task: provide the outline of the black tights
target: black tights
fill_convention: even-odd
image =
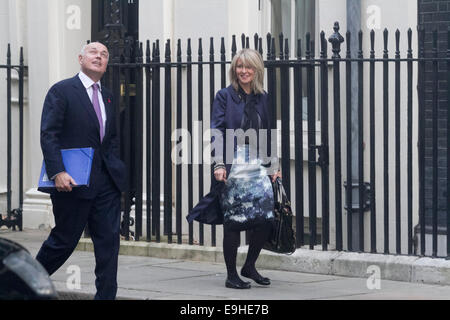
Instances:
[[[272,227],[270,223],[267,223],[254,229],[249,232],[249,249],[244,267],[251,272],[256,271],[255,264],[258,257],[262,249],[270,234]],[[227,269],[228,278],[235,278],[239,276],[236,269],[236,262],[237,252],[240,242],[240,231],[231,231],[224,228],[223,248],[225,261]]]

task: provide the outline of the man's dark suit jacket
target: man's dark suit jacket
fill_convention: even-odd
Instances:
[[[93,148],[95,151],[93,160],[89,187],[79,187],[73,188],[72,195],[77,198],[92,199],[96,197],[99,189],[99,177],[103,164],[119,191],[124,191],[126,187],[126,175],[125,166],[120,159],[119,150],[119,142],[116,129],[115,110],[112,102],[113,96],[109,90],[102,86],[101,91],[107,117],[104,140],[100,141],[100,128],[94,108],[85,88],[78,76],[57,83],[49,90],[44,103],[41,124],[41,145],[48,176],[51,177],[65,170],[60,150],[78,148]],[[56,189],[45,189],[38,190],[46,193],[57,194]]]

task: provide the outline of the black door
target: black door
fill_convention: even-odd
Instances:
[[[110,63],[112,63],[113,55],[117,55],[121,56],[120,61],[124,63],[124,56],[126,47],[130,46],[131,62],[134,63],[135,51],[139,46],[139,0],[92,0],[92,28],[91,41],[97,41],[105,44],[108,48],[110,52]],[[126,70],[121,68],[120,77],[120,101],[116,111],[119,115],[119,120],[116,124],[120,139],[121,158],[127,165],[130,189],[124,194],[122,209],[124,213],[124,217],[128,217],[130,211],[130,207],[134,204],[132,200],[136,194],[136,182],[138,175],[135,169],[135,155],[140,154],[138,148],[141,148],[140,144],[132,133],[132,128],[136,128],[136,124],[137,118],[135,113],[137,109],[136,92],[137,75],[135,70],[131,68]],[[113,76],[109,69],[101,81],[107,87],[112,90]],[[122,222],[122,235],[128,238],[128,226]],[[129,100],[125,100],[125,85],[127,84],[130,90],[130,95]],[[131,219],[130,224],[135,223]],[[127,118],[127,110],[129,113]]]
[[[139,39],[139,10],[139,0],[92,0],[92,32],[91,37],[92,41],[98,41],[106,43],[108,46],[110,28],[109,30],[107,26],[115,25],[119,25],[122,27],[121,34],[122,40],[129,39],[135,41]]]

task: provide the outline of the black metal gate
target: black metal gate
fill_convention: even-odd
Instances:
[[[345,38],[339,33],[339,24],[335,23],[333,34],[327,38],[323,31],[318,42],[320,53],[316,54],[315,40],[308,34],[303,42],[299,39],[296,44],[296,57],[290,57],[290,42],[281,35],[276,39],[268,34],[264,53],[263,39],[256,35],[251,39],[242,34],[240,47],[253,47],[266,57],[267,87],[274,114],[280,113],[281,145],[281,165],[285,188],[296,209],[297,246],[327,250],[426,255],[425,192],[447,192],[447,201],[440,209],[446,212],[445,255],[450,257],[450,207],[448,188],[437,183],[438,158],[445,162],[448,174],[450,166],[449,148],[450,40],[446,49],[437,48],[437,40],[430,49],[424,46],[425,30],[419,30],[419,51],[413,50],[413,30],[407,32],[407,52],[402,56],[400,49],[401,32],[397,30],[394,38],[384,29],[382,58],[375,55],[375,31],[370,32],[370,58],[363,51],[364,36],[361,31],[357,36],[359,47],[357,54],[350,51],[351,34],[347,32]],[[112,59],[105,81],[114,91],[117,109],[119,100],[134,108],[125,108],[125,121],[121,131],[136,143],[135,157],[131,162],[131,151],[125,143],[124,159],[137,178],[133,181],[136,224],[135,239],[140,241],[145,226],[147,241],[162,241],[205,245],[205,230],[203,225],[187,224],[185,217],[195,204],[194,193],[199,197],[207,193],[205,186],[209,185],[208,164],[172,164],[173,143],[171,136],[174,129],[183,127],[192,137],[195,120],[207,124],[204,94],[209,95],[210,107],[217,89],[227,86],[226,72],[228,64],[224,37],[220,42],[220,60],[216,55],[216,43],[212,37],[209,44],[209,56],[204,55],[202,39],[198,39],[198,54],[193,54],[191,38],[187,40],[185,57],[180,39],[174,46],[168,39],[164,46],[158,41],[146,43],[145,52],[142,44],[126,43],[123,55],[118,49],[112,49]],[[438,205],[434,201],[430,212],[431,218],[432,257],[438,256]],[[433,135],[430,141],[425,139],[424,119],[425,103],[427,95],[432,95]],[[447,95],[446,118],[438,118],[437,92]],[[146,225],[143,227],[143,180],[144,174],[146,179]],[[135,104],[129,104],[134,89],[130,85],[129,73],[136,73]],[[358,153],[357,179],[352,178],[352,158]],[[129,221],[132,202],[126,196],[125,221]],[[357,128],[357,150],[352,148],[352,126]],[[432,160],[433,168],[431,175],[423,169],[426,159]],[[213,225],[210,236],[212,246],[216,246],[217,228]],[[434,84],[429,93],[424,86],[425,78],[430,76]],[[164,228],[160,227],[160,194],[164,195],[162,212]],[[448,139],[438,141],[437,130],[446,130]],[[121,99],[120,73],[126,74],[122,100]],[[237,52],[237,40],[232,36],[231,57]],[[447,79],[438,79],[437,70],[447,69]],[[432,181],[432,191],[425,190],[425,179]],[[432,143],[432,154],[425,154],[425,145]],[[352,113],[352,100],[358,102],[357,114]],[[352,68],[357,69],[358,79],[352,79]],[[395,53],[389,52],[389,43],[395,43]],[[356,96],[351,89],[353,83],[358,83]],[[343,42],[346,46],[345,58],[341,57]],[[194,169],[198,171],[198,181],[194,181]],[[198,239],[194,239],[194,228],[198,228]],[[332,57],[328,56],[329,42],[332,48]],[[431,34],[436,40],[439,33],[435,30]],[[291,135],[290,123],[293,119],[294,129]],[[306,155],[307,167],[302,163]],[[175,231],[171,226],[175,218]]]
[[[13,65],[11,58],[11,46],[8,44],[7,57],[7,61],[6,65],[0,65],[0,70],[6,70],[6,85],[7,99],[5,104],[7,112],[6,124],[7,148],[6,159],[7,157],[6,169],[7,179],[6,188],[6,216],[0,211],[0,227],[5,226],[14,230],[17,228],[22,232],[23,192],[24,194],[23,182],[23,178],[24,158],[23,160],[24,132],[23,118],[24,112],[24,79],[27,68],[24,64],[23,53],[23,48],[20,48],[20,52],[19,65]],[[18,87],[17,94],[18,114],[17,122],[13,115],[13,72],[17,72]],[[13,173],[12,162],[18,160],[18,181],[12,181]],[[14,191],[18,196],[18,202],[14,204],[12,197]],[[19,158],[17,159],[13,158],[14,151],[18,152]],[[13,145],[13,138],[18,138],[18,144]],[[18,126],[13,124],[19,122]],[[14,133],[13,128],[17,129]]]

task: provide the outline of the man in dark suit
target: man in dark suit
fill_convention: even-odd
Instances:
[[[49,90],[44,103],[41,124],[41,144],[48,177],[55,181],[56,189],[39,189],[50,194],[55,220],[55,226],[37,255],[37,259],[51,275],[61,267],[74,251],[87,224],[94,245],[96,264],[95,272],[97,293],[95,299],[113,300],[116,296],[117,288],[117,269],[120,238],[120,197],[126,186],[125,166],[119,157],[119,141],[116,133],[114,108],[112,101],[113,97],[110,91],[101,85],[100,81],[106,70],[109,58],[108,50],[103,44],[95,42],[83,47],[79,59],[81,70],[79,74],[72,78],[64,80],[56,84]],[[93,159],[89,186],[78,187],[75,180],[65,171],[60,149],[90,148],[95,150]]]

